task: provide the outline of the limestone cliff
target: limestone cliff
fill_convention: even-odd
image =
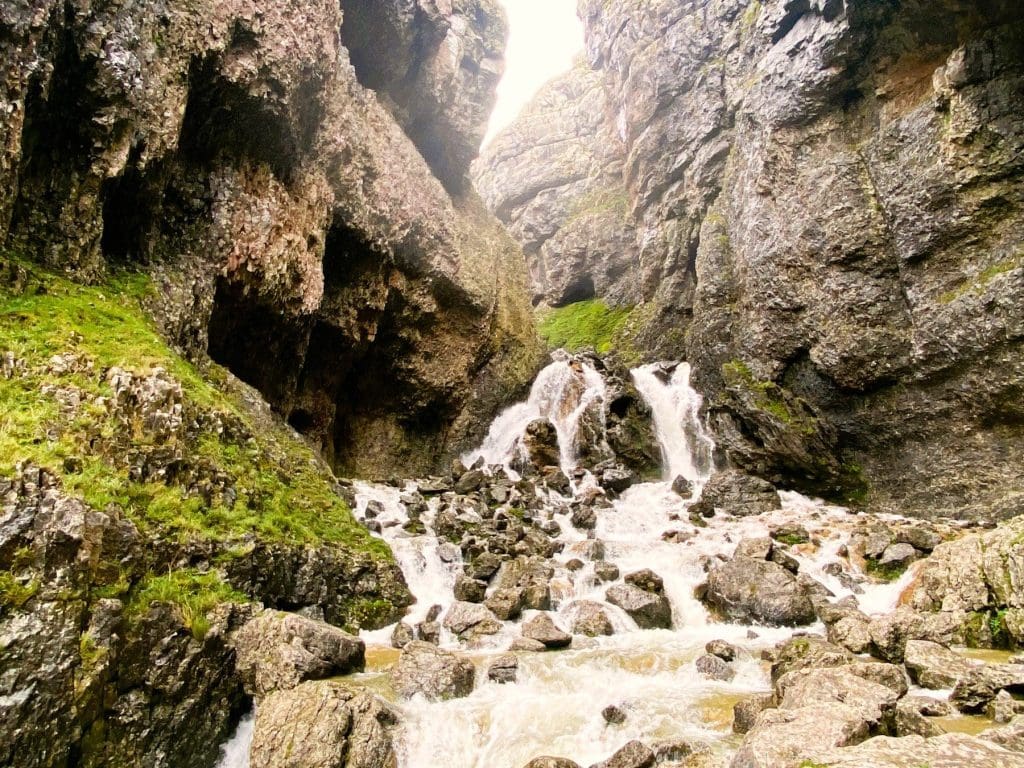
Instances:
[[[169,338],[195,360],[208,355],[256,387],[291,424],[317,442],[334,465],[354,473],[427,470],[463,437],[473,415],[486,416],[530,377],[537,357],[520,252],[475,197],[466,180],[502,66],[504,19],[490,0],[394,0],[369,10],[364,2],[207,0],[188,4],[106,2],[5,3],[0,9],[0,47],[6,65],[0,89],[0,242],[86,280],[97,280],[110,265],[142,264],[156,277],[159,291],[151,306]]]
[[[582,0],[590,72],[569,77],[602,83],[604,128],[622,144],[617,180],[630,213],[622,232],[634,232],[637,264],[630,274],[642,293],[648,325],[640,340],[651,356],[686,357],[705,396],[712,426],[733,463],[787,485],[851,501],[920,514],[1007,516],[1024,512],[1024,399],[1024,266],[1021,249],[1024,232],[1024,25],[1014,2],[844,2],[840,0],[714,0],[634,3]],[[519,225],[545,195],[522,183],[547,172],[501,154],[531,127],[532,111],[480,162],[487,198],[529,250],[536,237]],[[575,252],[547,241],[544,262],[576,266]],[[572,185],[553,193],[555,211],[571,210],[580,198]],[[556,213],[552,229],[563,230],[567,218]]]

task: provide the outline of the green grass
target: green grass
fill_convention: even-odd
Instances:
[[[174,604],[180,611],[184,625],[198,639],[204,638],[210,626],[207,617],[210,611],[218,605],[227,602],[247,602],[248,598],[225,584],[216,572],[201,573],[191,569],[172,571],[164,575],[150,576],[137,586],[126,607],[126,614],[130,619],[140,617],[154,601]]]
[[[866,569],[869,574],[878,579],[888,582],[893,582],[897,580],[906,572],[907,565],[882,565],[876,561],[872,560],[866,560]]]
[[[139,303],[150,289],[146,276],[120,273],[101,286],[82,286],[30,265],[33,287],[16,296],[0,285],[0,353],[10,351],[26,364],[27,374],[0,380],[0,475],[12,475],[16,462],[31,461],[62,476],[65,489],[99,510],[115,503],[143,530],[155,528],[183,539],[196,538],[233,541],[254,533],[266,540],[297,544],[339,543],[389,559],[388,547],[355,521],[343,500],[334,493],[329,476],[311,449],[282,424],[252,417],[239,395],[223,385],[229,377],[215,365],[202,373],[172,351],[152,326]],[[214,416],[238,429],[201,432],[188,444],[171,442],[188,458],[231,476],[238,497],[233,502],[187,497],[183,488],[173,484],[132,481],[118,459],[125,445],[144,449],[155,444],[138,425],[118,425],[99,399],[113,395],[102,373],[115,365],[145,376],[159,366],[182,385],[187,416]],[[47,365],[52,356],[69,352],[92,363],[87,371],[56,373]],[[78,392],[84,404],[69,414],[63,413],[56,392],[62,389]],[[61,468],[73,458],[82,468],[65,474]]]
[[[0,571],[0,609],[19,609],[39,591],[39,583],[34,580],[24,584],[16,578],[14,574],[8,571]]]
[[[628,307],[609,308],[603,301],[595,299],[576,303],[542,312],[539,318],[539,330],[542,337],[551,349],[563,348],[570,351],[576,351],[590,347],[600,354],[605,354],[613,349],[616,336],[626,322],[632,309]]]

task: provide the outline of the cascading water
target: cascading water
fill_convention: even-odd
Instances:
[[[502,465],[509,467],[522,452],[522,439],[529,424],[538,419],[548,419],[554,426],[558,436],[562,469],[568,472],[575,466],[577,437],[582,418],[589,410],[596,409],[596,421],[604,423],[605,383],[600,374],[588,362],[575,360],[566,354],[558,351],[553,362],[540,372],[533,384],[527,401],[508,408],[494,420],[481,447],[462,458],[468,466],[482,458],[487,465]]]
[[[441,645],[459,649],[478,662],[477,686],[470,696],[436,703],[419,698],[395,702],[402,715],[396,746],[401,768],[466,767],[519,768],[539,755],[565,756],[585,765],[602,760],[629,741],[697,740],[722,753],[739,743],[730,729],[733,703],[751,693],[770,689],[767,674],[759,659],[761,650],[790,635],[792,630],[713,622],[693,591],[705,580],[707,560],[731,555],[740,539],[767,535],[772,526],[798,522],[822,543],[813,553],[793,552],[804,570],[830,588],[839,599],[852,591],[824,569],[848,538],[846,511],[784,492],[782,510],[748,518],[714,517],[699,531],[688,521],[689,500],[673,492],[670,481],[681,474],[699,491],[711,472],[714,444],[699,420],[700,397],[689,385],[689,366],[659,364],[632,371],[637,388],[649,405],[665,462],[664,482],[636,484],[607,506],[595,505],[596,519],[592,532],[574,528],[566,508],[570,499],[544,491],[549,516],[560,525],[561,553],[554,557],[550,588],[554,621],[568,629],[586,601],[598,604],[610,620],[615,634],[592,639],[575,634],[570,650],[520,654],[517,683],[502,685],[488,680],[482,670],[519,635],[519,623],[505,621],[501,632],[475,640],[469,650],[450,632],[441,632]],[[441,501],[435,497],[415,516],[424,526],[411,526],[407,502],[414,483],[404,489],[361,483],[357,485],[357,516],[373,520],[391,546],[417,601],[406,620],[415,625],[434,604],[446,612],[455,601],[453,586],[462,566],[461,549],[434,534]],[[575,469],[579,421],[588,409],[604,418],[605,385],[590,364],[560,355],[537,379],[526,402],[511,407],[495,420],[481,448],[463,458],[468,465],[482,457],[487,465],[507,467],[520,459],[526,427],[535,419],[548,418],[557,428],[563,470]],[[621,576],[646,567],[662,577],[675,629],[640,629],[630,616],[606,600],[606,588],[623,582]],[[712,681],[700,676],[693,663],[712,639],[725,639],[743,649],[732,681]],[[865,585],[856,598],[867,613],[883,612],[895,606],[899,585]],[[369,656],[391,664],[390,629],[364,634]],[[347,679],[393,698],[382,667]],[[620,578],[603,583],[596,574],[597,558],[618,566]],[[626,722],[609,726],[600,715],[603,707],[614,704],[626,712]],[[474,525],[481,518],[471,504],[452,499],[460,518]],[[529,620],[537,611],[525,611],[520,621]],[[241,768],[242,763],[224,763],[222,768]]]

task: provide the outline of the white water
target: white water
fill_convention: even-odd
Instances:
[[[608,584],[599,582],[586,555],[587,533],[573,528],[566,514],[556,514],[564,545],[551,586],[555,622],[569,630],[579,599],[601,602],[615,629],[615,635],[594,640],[575,635],[571,649],[544,653],[521,653],[518,683],[501,686],[486,680],[487,665],[519,635],[519,624],[506,621],[503,631],[467,651],[450,633],[442,633],[442,645],[469,653],[478,666],[477,687],[470,696],[449,702],[395,701],[403,716],[396,744],[401,768],[519,768],[540,754],[568,757],[585,766],[604,759],[633,738],[649,743],[672,739],[698,740],[725,754],[739,743],[730,728],[732,703],[753,692],[769,690],[767,672],[759,660],[761,650],[790,635],[792,630],[714,623],[693,593],[706,577],[704,563],[711,557],[730,556],[741,538],[765,536],[773,526],[794,522],[803,525],[820,544],[793,548],[802,570],[823,583],[840,599],[852,591],[822,569],[831,561],[850,568],[837,553],[850,534],[850,516],[843,510],[791,493],[782,493],[783,509],[754,518],[712,518],[699,530],[687,520],[691,499],[680,498],[666,482],[681,474],[699,488],[710,474],[713,443],[699,421],[700,396],[689,387],[689,367],[680,364],[667,380],[654,365],[633,371],[637,387],[650,405],[665,459],[667,481],[633,486],[609,507],[598,510],[594,537],[604,543],[605,560],[617,564],[622,575],[647,567],[661,576],[672,607],[674,630],[640,630],[627,614],[603,601]],[[482,456],[488,465],[509,465],[516,457],[526,425],[535,418],[548,417],[556,426],[561,441],[563,466],[571,469],[575,460],[572,446],[583,410],[604,407],[604,384],[595,370],[561,357],[540,374],[527,402],[510,407],[495,421],[481,449],[464,457],[467,464]],[[369,500],[379,501],[386,510],[377,517],[418,602],[405,619],[415,625],[432,605],[451,606],[455,577],[462,568],[458,547],[437,541],[430,529],[439,502],[434,500],[423,518],[428,530],[425,535],[409,535],[401,526],[408,518],[399,490],[381,485],[357,484],[357,515],[364,516]],[[693,663],[710,639],[727,639],[742,650],[732,682],[712,682],[699,676]],[[895,585],[865,585],[856,597],[865,613],[880,613],[893,608],[909,575]],[[386,673],[375,670],[348,679],[390,696]],[[623,725],[606,725],[600,711],[611,703],[624,708],[628,718]],[[369,646],[388,647],[391,628],[363,635]],[[586,563],[574,573],[564,566],[575,557]],[[671,531],[691,538],[679,542],[662,539]],[[221,768],[243,768],[244,763],[224,761]]]
[[[249,751],[252,740],[255,720],[254,713],[250,712],[242,718],[237,727],[235,732],[221,748],[221,756],[216,768],[249,768],[250,763],[249,756]]]
[[[562,469],[568,473],[575,467],[577,460],[575,445],[581,418],[590,410],[597,410],[597,422],[604,424],[605,384],[601,376],[589,363],[572,360],[566,353],[558,352],[554,354],[554,361],[538,374],[526,402],[511,406],[496,418],[480,448],[465,455],[462,460],[468,467],[482,457],[487,465],[503,465],[508,467],[523,451],[521,440],[530,422],[545,417],[554,425],[558,434]]]

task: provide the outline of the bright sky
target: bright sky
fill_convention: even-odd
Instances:
[[[541,86],[554,77],[570,68],[575,57],[583,49],[583,35],[582,26],[576,15],[576,0],[499,0],[506,8],[510,25],[510,39],[506,54],[506,72],[498,88],[498,99],[490,124],[485,144],[498,132],[512,122]]]

